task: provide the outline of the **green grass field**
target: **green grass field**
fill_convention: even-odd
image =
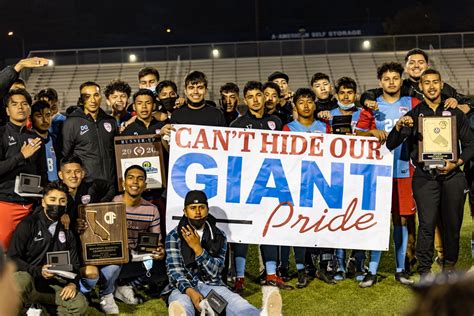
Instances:
[[[410,289],[397,283],[394,278],[395,260],[391,244],[391,251],[383,253],[379,270],[379,282],[370,288],[361,289],[353,279],[347,279],[335,285],[328,285],[318,280],[312,281],[307,288],[281,291],[285,315],[322,315],[347,314],[370,315],[402,314],[414,305],[414,295]],[[249,251],[246,282],[246,289],[242,295],[255,306],[260,307],[262,297],[259,284],[254,283],[258,273],[257,246],[252,246]],[[463,225],[461,233],[460,256],[457,268],[465,270],[469,269],[473,263],[471,255],[471,235],[472,221],[467,207],[466,207]],[[137,306],[128,306],[119,302],[120,315],[167,315],[167,310],[164,302],[159,299],[152,299]],[[96,305],[88,309],[88,315],[102,315]],[[434,264],[433,271],[439,271],[438,265]],[[294,285],[296,281],[292,280],[290,284]],[[415,280],[419,277],[415,275]]]

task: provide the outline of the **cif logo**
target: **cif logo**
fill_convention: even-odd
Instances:
[[[106,223],[110,225],[114,224],[114,222],[116,218],[116,214],[113,212],[108,212],[104,215],[104,219]]]

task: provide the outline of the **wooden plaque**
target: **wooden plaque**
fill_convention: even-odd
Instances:
[[[118,187],[120,191],[123,191],[123,178],[125,170],[130,166],[134,165],[138,165],[144,168],[147,173],[147,189],[156,189],[166,187],[166,179],[163,156],[163,150],[160,137],[156,135],[138,135],[136,136],[123,136],[115,137],[115,152],[117,171]]]
[[[457,161],[458,157],[457,145],[458,145],[457,135],[456,116],[424,116],[418,118],[418,131],[422,136],[418,143],[418,161],[430,164],[438,162],[444,162],[444,160]]]
[[[129,262],[128,249],[128,240],[126,216],[126,207],[124,203],[120,202],[110,202],[108,203],[95,203],[79,206],[79,216],[87,222],[88,227],[82,235],[81,233],[82,253],[85,264],[96,265],[121,264]]]

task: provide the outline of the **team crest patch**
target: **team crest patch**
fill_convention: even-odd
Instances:
[[[65,243],[66,241],[66,237],[64,231],[60,231],[58,235],[58,238],[61,243]]]
[[[408,108],[406,107],[400,107],[399,109],[399,113],[403,115],[407,113],[408,112]]]
[[[268,121],[267,123],[269,127],[271,130],[275,130],[276,126],[276,123],[273,121]]]
[[[34,141],[32,138],[28,138],[27,140],[29,145],[33,145]]]
[[[112,130],[112,126],[109,122],[105,122],[104,125],[105,130],[110,133]]]
[[[90,203],[91,199],[91,196],[89,195],[85,195],[81,197],[81,200],[82,204],[86,204]]]

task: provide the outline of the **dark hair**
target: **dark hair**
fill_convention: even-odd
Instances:
[[[87,82],[82,83],[79,88],[79,91],[81,91],[84,87],[89,86],[95,86],[99,88],[100,91],[101,89],[101,88],[99,84],[95,82],[91,81],[85,81]]]
[[[130,85],[127,82],[117,79],[116,80],[112,80],[105,88],[104,93],[105,97],[107,98],[116,91],[124,93],[129,97],[130,97],[131,93],[131,89]]]
[[[236,83],[231,82],[227,82],[229,83],[225,83],[222,87],[221,85],[219,92],[220,94],[225,93],[230,93],[232,92],[238,94],[239,92],[239,88]]]
[[[275,83],[271,81],[269,81],[264,84],[262,88],[262,91],[266,90],[268,88],[274,89],[277,93],[280,98],[281,94],[281,90],[278,84]]]
[[[314,83],[315,82],[321,80],[326,80],[330,82],[329,76],[326,74],[320,72],[316,72],[312,77],[310,83],[311,87]]]
[[[36,101],[32,104],[31,109],[30,117],[34,117],[33,116],[36,112],[40,112],[46,108],[50,109],[51,107],[49,103],[45,101],[41,100],[37,101]]]
[[[13,95],[20,95],[24,96],[28,104],[31,106],[32,102],[32,99],[30,94],[24,89],[15,89],[7,92],[3,98],[3,102],[5,107],[9,105],[8,104]]]
[[[58,101],[58,94],[56,90],[52,88],[48,87],[40,90],[35,96],[35,100],[40,100],[44,98],[48,100],[49,101]]]
[[[43,196],[47,195],[50,191],[57,190],[63,192],[67,195],[68,193],[68,187],[63,183],[59,181],[55,181],[48,183],[43,189]]]
[[[300,88],[298,89],[297,89],[293,96],[293,103],[296,104],[299,98],[304,97],[308,97],[315,101],[316,97],[316,96],[313,90],[309,88]]]
[[[423,55],[424,58],[427,64],[429,61],[429,60],[428,56],[426,52],[418,48],[414,48],[414,49],[409,50],[405,56],[405,62],[407,62],[410,56],[413,55],[418,54]]]
[[[138,96],[145,95],[150,96],[150,97],[152,100],[154,104],[156,101],[154,93],[151,90],[147,89],[139,89],[133,96],[133,101],[135,104],[135,101]]]
[[[174,90],[173,91],[177,93],[178,92],[176,83],[170,80],[162,80],[158,85],[156,89],[156,93],[158,94],[166,87],[170,87]]]
[[[380,80],[385,72],[389,71],[392,72],[398,72],[401,77],[404,71],[404,67],[399,63],[395,62],[390,62],[388,63],[384,63],[379,67],[377,69],[377,78]]]
[[[17,78],[17,79],[13,81],[12,85],[17,84],[21,84],[26,87],[26,82],[21,78]]]
[[[143,172],[145,180],[147,179],[147,174],[145,169],[139,165],[132,165],[127,168],[124,173],[124,178],[126,178],[129,171],[134,170],[139,170]]]
[[[203,72],[197,71],[191,71],[185,78],[185,87],[187,87],[189,83],[190,84],[194,84],[203,83],[206,88],[207,88],[208,84],[207,78],[205,74]]]
[[[261,82],[255,81],[248,81],[245,85],[243,91],[243,92],[244,99],[246,94],[249,90],[259,90],[263,92],[263,86]]]
[[[438,70],[431,68],[430,68],[426,70],[421,74],[420,78],[422,78],[422,77],[430,74],[434,74],[438,75],[440,80],[443,78],[441,78],[441,74]]]
[[[83,162],[82,161],[78,156],[70,155],[71,156],[66,156],[61,159],[60,163],[60,167],[62,167],[67,164],[71,164],[74,163],[78,164],[82,167],[83,166]]]
[[[141,68],[138,73],[138,78],[139,80],[143,77],[151,74],[155,76],[158,82],[160,78],[160,76],[159,72],[156,68],[150,67],[143,67],[145,68]]]
[[[357,85],[354,79],[347,77],[343,77],[339,79],[338,79],[335,84],[335,90],[337,94],[341,88],[344,87],[348,89],[353,89],[355,93],[357,90]]]

